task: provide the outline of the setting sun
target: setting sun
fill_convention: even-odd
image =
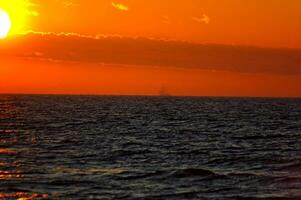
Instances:
[[[9,32],[9,31],[11,27],[11,23],[10,19],[8,15],[5,11],[1,10],[0,11],[0,39],[2,39],[6,37]]]
[[[1,30],[0,30],[2,37],[6,37],[8,35],[14,35],[19,34],[25,32],[30,24],[29,23],[29,16],[38,16],[38,13],[34,10],[33,9],[36,5],[27,0],[0,0],[0,5],[1,17],[0,26]],[[10,24],[10,25],[8,29],[8,24]]]

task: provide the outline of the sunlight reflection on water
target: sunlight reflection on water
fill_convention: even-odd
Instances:
[[[4,194],[6,193],[0,193],[0,199],[9,199],[26,200],[32,200],[37,199],[35,200],[42,199],[47,199],[48,197],[49,196],[45,194],[41,195],[36,193],[31,194],[24,192],[17,192],[13,194],[12,193],[8,194],[9,193]]]
[[[11,128],[15,125],[7,119],[18,119],[14,116],[19,112],[12,102],[12,98],[4,96],[1,98],[0,111],[0,120],[1,124],[0,133],[0,158],[1,156],[0,165],[0,180],[2,184],[7,185],[5,188],[1,188],[0,195],[0,200],[13,199],[22,200],[47,199],[49,195],[45,194],[39,194],[35,192],[29,191],[23,191],[22,189],[18,189],[17,182],[26,178],[27,173],[23,169],[19,169],[22,167],[22,161],[18,159],[18,154],[23,149],[19,148],[10,148],[10,146],[19,142],[17,134],[19,131]]]

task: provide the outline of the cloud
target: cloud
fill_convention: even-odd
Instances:
[[[24,4],[28,7],[35,7],[40,6],[38,4],[34,3],[29,0],[24,0]]]
[[[0,42],[0,56],[11,56],[35,59],[39,59],[63,61],[116,64],[129,65],[140,65],[164,67],[189,68],[193,68],[209,70],[254,73],[290,74],[301,75],[301,49],[276,49],[241,46],[202,44],[141,38],[132,38],[116,36],[89,36],[72,33],[63,33],[57,34],[49,32],[46,33],[30,32],[27,34],[1,41]]]
[[[117,9],[123,11],[128,11],[129,9],[129,7],[125,5],[120,3],[112,2],[112,6]]]
[[[27,8],[26,12],[27,12],[28,15],[37,17],[38,15],[39,17],[39,12],[35,10],[31,9],[34,7],[38,7],[40,5],[35,3],[34,3],[29,0],[24,0],[23,4],[24,2],[24,4]]]
[[[27,13],[28,15],[35,16],[35,17],[39,16],[39,12],[32,10],[28,10]]]
[[[204,15],[200,18],[198,17],[192,17],[193,20],[200,23],[201,22],[208,24],[209,24],[211,20],[206,14],[202,14]]]
[[[163,23],[167,24],[171,24],[171,20],[169,16],[162,16],[162,19]]]
[[[67,8],[76,6],[79,5],[69,0],[64,0],[63,2],[62,0],[63,7]]]

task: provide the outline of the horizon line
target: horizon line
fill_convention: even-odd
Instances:
[[[264,99],[300,99],[301,101],[301,96],[260,96],[237,95],[208,95],[171,95],[173,94],[167,95],[160,95],[144,94],[138,95],[140,94],[96,94],[82,93],[84,94],[76,93],[73,94],[69,93],[1,93],[0,91],[0,96],[10,95],[15,96],[85,96],[90,97],[88,96],[103,97],[155,97],[176,98],[235,98]]]

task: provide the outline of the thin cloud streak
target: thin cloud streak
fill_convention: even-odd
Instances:
[[[129,7],[125,5],[120,3],[112,2],[112,6],[117,9],[123,11],[128,11],[129,9]]]
[[[202,18],[196,17],[192,17],[193,20],[200,23],[202,22],[208,24],[209,24],[211,20],[210,17],[205,14],[203,14]]]
[[[28,8],[26,12],[27,12],[28,15],[36,17],[40,15],[38,11],[32,9],[32,8],[37,7],[40,5],[32,2],[33,1],[27,0],[25,1],[24,2],[25,6]]]

